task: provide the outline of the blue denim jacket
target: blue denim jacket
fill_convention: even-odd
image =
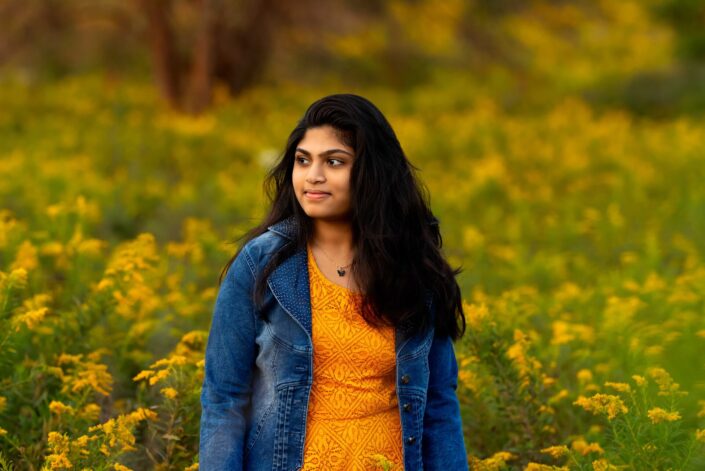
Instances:
[[[269,227],[268,231],[248,242],[230,267],[220,287],[215,304],[205,356],[205,373],[201,395],[202,413],[200,427],[200,470],[205,471],[220,470],[285,471],[296,470],[302,467],[309,394],[313,377],[313,347],[311,337],[311,312],[307,255],[304,248],[288,258],[268,277],[264,306],[267,311],[267,323],[260,318],[252,302],[253,282],[274,251],[294,238],[296,220],[291,217]],[[405,471],[428,470],[456,471],[468,469],[459,405],[456,394],[458,367],[451,338],[434,336],[434,330],[407,336],[398,328],[395,333],[396,369],[396,387],[402,430],[404,466]],[[432,297],[427,289],[427,307],[433,309]]]

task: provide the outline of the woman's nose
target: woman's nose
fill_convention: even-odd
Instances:
[[[307,174],[306,180],[310,183],[318,181],[324,181],[325,177],[320,167],[315,165],[312,165],[309,170]]]

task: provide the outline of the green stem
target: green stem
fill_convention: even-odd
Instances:
[[[688,464],[690,461],[692,453],[693,450],[697,441],[696,437],[694,436],[690,439],[690,444],[688,448],[688,451],[686,455],[681,464],[680,469],[685,469],[685,468]]]
[[[575,458],[573,453],[571,452],[569,452],[569,456],[571,460],[575,463],[580,471],[583,471],[583,467]]]

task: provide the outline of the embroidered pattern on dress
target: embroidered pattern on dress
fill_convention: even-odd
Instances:
[[[401,426],[395,387],[396,365],[393,327],[373,328],[366,323],[358,310],[363,296],[327,279],[319,270],[309,246],[307,251],[311,297],[312,327],[314,350],[314,377],[309,403],[304,451],[304,470],[368,470],[381,469],[371,455],[383,455],[394,464],[393,470],[403,470]]]

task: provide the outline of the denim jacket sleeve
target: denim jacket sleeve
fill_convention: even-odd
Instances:
[[[250,405],[251,383],[255,358],[255,315],[251,295],[255,276],[248,263],[249,258],[245,246],[231,265],[220,286],[215,303],[211,325],[205,353],[205,373],[202,387],[199,455],[200,467],[203,471],[242,469],[246,424],[246,411]]]
[[[432,471],[441,470],[468,470],[468,463],[463,434],[459,403],[456,393],[457,385],[458,367],[452,342],[450,337],[434,336],[429,355],[429,382],[427,396],[426,409],[424,415],[422,445],[424,468]]]

